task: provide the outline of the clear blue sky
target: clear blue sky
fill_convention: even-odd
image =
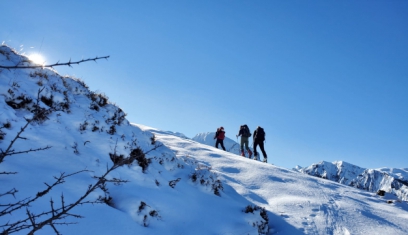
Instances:
[[[367,168],[389,167],[408,168],[408,1],[218,1],[66,1],[41,1],[1,0],[0,5],[0,41],[27,54],[39,52],[46,58],[47,63],[110,55],[110,60],[83,64],[69,68],[55,68],[63,75],[73,75],[85,81],[91,90],[104,92],[115,103],[128,113],[129,121],[184,134],[189,137],[201,132],[215,131],[217,127],[224,126],[228,137],[234,139],[241,124],[248,124],[252,131],[259,125],[265,128],[267,135],[266,148],[270,161],[276,165],[290,168],[296,165],[307,166],[322,160],[329,161],[342,160]]]

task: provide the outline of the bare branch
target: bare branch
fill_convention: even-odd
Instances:
[[[0,197],[2,197],[6,195],[12,195],[15,199],[15,194],[19,191],[14,188],[5,193],[1,194],[0,193]],[[0,208],[1,207],[5,205],[0,204]],[[0,214],[1,216],[1,211]]]
[[[17,172],[0,172],[0,175],[5,174],[3,175],[13,174],[17,174]]]
[[[69,174],[61,173],[58,177],[54,177],[55,181],[51,184],[45,183],[46,187],[43,191],[37,192],[34,198],[28,198],[6,205],[0,205],[0,207],[6,207],[0,213],[0,217],[18,210],[25,208],[27,217],[13,222],[8,222],[4,224],[0,224],[0,230],[4,230],[0,234],[5,235],[29,229],[28,234],[33,234],[37,231],[41,230],[44,226],[50,226],[56,234],[60,234],[55,225],[69,225],[74,223],[64,221],[67,217],[84,218],[80,215],[72,214],[71,210],[79,205],[103,203],[109,203],[112,198],[109,196],[108,189],[106,184],[109,183],[119,184],[128,182],[128,181],[115,178],[108,179],[107,176],[113,171],[123,165],[121,161],[120,161],[110,166],[107,165],[106,171],[100,176],[94,176],[95,182],[89,185],[84,193],[76,200],[70,203],[66,203],[63,193],[61,196],[61,205],[56,207],[54,201],[50,199],[50,210],[36,214],[28,209],[33,202],[47,194],[56,186],[65,183],[65,179],[76,174],[89,171],[90,170],[83,170]],[[27,126],[30,120],[27,120],[27,123],[21,130],[5,152],[1,151],[3,157],[12,154],[16,154],[24,151],[15,152],[11,147],[25,129]],[[97,189],[99,189],[105,192],[105,197],[101,196],[95,200],[85,200],[89,195]],[[139,151],[137,156],[130,155],[128,158],[137,157],[148,153],[162,146],[162,144],[159,144],[145,153]],[[13,195],[18,191],[13,189],[0,196]],[[27,150],[28,152],[32,152],[34,150]]]
[[[29,120],[27,120],[26,124],[22,127],[15,137],[11,142],[6,150],[7,151],[0,150],[0,163],[2,163],[5,157],[9,155],[9,151],[10,152],[12,147],[17,140],[18,138],[19,140],[20,136],[25,130],[31,122],[33,119]]]
[[[6,155],[9,156],[19,154],[33,152],[46,150],[52,148],[52,146],[48,146],[48,145],[45,147],[35,149],[31,149],[31,147],[29,150],[25,150],[17,152],[13,151],[15,150],[10,150],[8,154]]]
[[[44,183],[47,187],[46,189],[40,192],[38,192],[34,198],[26,198],[17,202],[11,204],[5,205],[0,205],[0,206],[7,207],[1,211],[0,212],[0,217],[6,214],[10,214],[15,211],[28,206],[33,202],[45,195],[50,191],[56,186],[60,184],[64,183],[66,178],[83,172],[89,172],[89,170],[80,170],[82,171],[78,171],[71,174],[65,175],[65,173],[60,173],[62,174],[58,177],[53,177],[57,180],[51,185],[46,184],[48,183]],[[8,195],[10,194],[14,195],[18,191],[14,189],[14,190],[15,191],[11,190],[9,192],[4,194],[4,195]],[[13,193],[8,193],[11,192]]]
[[[46,65],[37,65],[21,66],[17,65],[13,66],[6,66],[0,65],[0,68],[9,69],[20,69],[39,68],[50,68],[58,66],[66,66],[73,67],[70,65],[78,65],[81,63],[87,62],[90,61],[95,61],[102,59],[107,59],[111,56],[101,56],[103,57],[98,57],[86,59],[83,59],[79,61],[72,62],[70,58],[69,62],[61,63],[58,62],[54,64]]]

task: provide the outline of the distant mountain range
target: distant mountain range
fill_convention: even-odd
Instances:
[[[396,195],[401,201],[408,201],[408,168],[399,169],[393,168],[368,169],[356,166],[352,164],[342,161],[336,161],[332,163],[324,161],[307,167],[296,166],[293,170],[306,174],[330,180],[346,185],[371,192],[377,192],[380,190]]]

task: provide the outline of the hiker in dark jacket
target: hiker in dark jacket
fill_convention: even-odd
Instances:
[[[257,152],[257,146],[259,145],[260,148],[262,152],[264,159],[264,160],[262,161],[267,162],[267,155],[264,149],[264,145],[265,135],[264,129],[259,126],[258,126],[253,135],[254,153],[254,158],[260,160],[260,159]]]
[[[238,136],[241,136],[241,140],[240,144],[241,150],[241,156],[245,157],[244,146],[245,144],[245,149],[246,149],[249,155],[249,159],[250,157],[251,159],[252,153],[248,146],[249,144],[249,140],[248,140],[251,135],[250,131],[247,125],[241,125],[240,128],[239,132],[237,136],[238,139]]]
[[[224,151],[226,150],[224,146],[223,141],[225,137],[225,132],[223,127],[219,127],[221,128],[218,128],[216,133],[214,137],[215,140],[216,138],[216,142],[215,147],[218,148],[218,145],[221,144],[221,146]]]

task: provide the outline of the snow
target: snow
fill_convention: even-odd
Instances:
[[[112,198],[109,204],[86,204],[75,207],[69,214],[80,215],[84,218],[69,217],[59,222],[76,223],[67,225],[55,225],[56,229],[63,234],[244,234],[408,234],[408,204],[391,194],[381,197],[372,192],[365,191],[277,166],[256,161],[189,139],[180,133],[160,130],[123,119],[124,112],[112,103],[97,105],[102,98],[86,88],[81,81],[59,75],[50,69],[0,69],[0,124],[4,139],[0,141],[0,147],[3,152],[27,121],[23,118],[33,117],[30,104],[20,108],[14,108],[5,102],[20,101],[16,97],[23,95],[36,101],[39,89],[45,88],[40,94],[49,98],[52,94],[59,110],[53,111],[44,122],[32,122],[22,134],[25,139],[18,139],[12,148],[18,151],[41,148],[51,145],[50,149],[7,156],[0,164],[0,172],[17,172],[17,174],[0,174],[0,206],[33,196],[47,187],[44,183],[52,184],[60,174],[80,173],[71,176],[29,207],[30,212],[37,214],[50,210],[50,199],[57,208],[62,205],[62,195],[65,205],[81,197],[89,186],[113,164],[109,154],[129,156],[131,149],[140,147],[151,162],[144,171],[136,162],[119,167],[108,175],[108,179],[121,179],[129,182],[116,184],[107,183],[107,192],[98,189],[85,199],[92,202],[100,196],[108,196]],[[0,49],[0,65],[24,64],[24,56],[16,54],[3,45]],[[27,218],[25,208],[0,217],[0,225]],[[259,210],[249,213],[244,212],[248,206],[264,208],[268,217],[267,228],[262,230],[257,226],[266,223]],[[38,234],[56,234],[51,226],[45,226]],[[14,195],[1,195],[14,188],[19,191]],[[65,102],[70,105],[68,109],[59,107]],[[49,107],[41,100],[39,105],[44,108]],[[16,234],[27,234],[29,230],[22,230]],[[396,175],[404,172],[395,170]],[[113,125],[116,131],[110,132]]]
[[[338,182],[342,184],[365,190],[372,192],[377,192],[381,190],[394,195],[398,197],[399,200],[408,201],[408,181],[406,180],[408,177],[408,173],[407,169],[401,168],[402,169],[390,168],[368,169],[359,167],[343,161],[338,161],[331,163],[323,161],[304,168],[297,166],[294,170],[307,174]]]

